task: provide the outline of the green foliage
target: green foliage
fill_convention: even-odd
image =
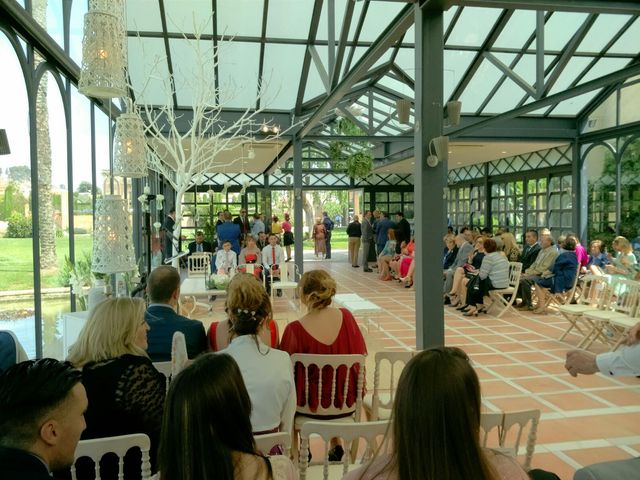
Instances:
[[[371,172],[373,168],[373,158],[368,151],[361,151],[348,156],[346,162],[346,171],[349,176],[353,178],[366,178]]]
[[[213,199],[210,199],[209,203],[208,208],[207,218],[204,226],[203,231],[205,235],[205,239],[210,242],[213,243],[216,231],[217,214],[215,213],[214,208]]]
[[[12,180],[5,189],[4,195],[4,199],[0,213],[0,219],[6,220],[15,212],[21,213],[25,211],[25,207],[28,203],[29,200],[23,195],[19,184]]]
[[[367,141],[357,142],[334,141],[329,144],[329,155],[334,161],[333,168],[337,170],[340,169],[345,169],[347,174],[353,178],[366,178],[371,172],[373,168],[373,157],[370,150],[371,146]],[[348,136],[362,136],[366,133],[348,118],[339,118],[336,123],[336,134]],[[350,146],[352,147],[353,153],[348,152]]]
[[[77,188],[76,192],[81,193],[89,193],[89,195],[92,191],[92,186],[91,182],[85,181],[81,181]]]
[[[31,178],[31,172],[29,166],[14,166],[8,168],[7,171],[9,179],[17,183],[25,183],[30,182]]]
[[[8,225],[5,237],[8,238],[32,238],[32,224],[31,217],[26,217],[20,213],[14,212],[8,219]]]

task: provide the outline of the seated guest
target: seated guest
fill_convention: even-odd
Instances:
[[[519,283],[517,295],[521,300],[520,304],[514,306],[521,310],[532,310],[532,286],[542,273],[551,269],[558,255],[557,249],[554,246],[554,239],[549,235],[541,235],[540,242],[541,248],[533,264],[528,269],[523,272]]]
[[[166,377],[156,370],[146,353],[148,325],[144,318],[145,304],[142,299],[121,297],[105,300],[97,305],[91,312],[75,343],[71,347],[68,360],[76,367],[82,369],[82,381],[87,393],[89,406],[85,414],[87,427],[81,439],[99,438],[137,433],[145,433],[150,437],[152,462],[155,458],[162,418],[165,397]],[[141,453],[139,449],[131,449],[125,457],[124,468],[125,479],[140,478]],[[105,459],[101,462],[102,479],[116,478],[118,470],[117,461],[110,462]],[[93,463],[88,458],[86,462],[78,461],[78,470],[83,472],[77,478],[86,478],[93,469]]]
[[[448,292],[448,296],[451,300],[451,306],[456,307],[460,310],[465,310],[468,306],[465,301],[467,294],[467,282],[476,276],[482,264],[482,261],[485,255],[484,246],[485,237],[480,236],[475,239],[475,248],[470,252],[466,263],[456,269],[452,285],[452,290]]]
[[[443,269],[445,271],[451,267],[455,261],[458,250],[455,239],[454,235],[446,235],[444,239],[445,246],[443,258]]]
[[[232,250],[238,255],[240,251],[240,244],[241,230],[240,225],[232,222],[232,217],[229,211],[225,210],[224,215],[225,222],[217,227],[216,231],[218,238],[218,246],[221,250],[225,241],[230,241]]]
[[[529,229],[525,234],[525,244],[521,255],[519,260],[522,264],[522,273],[529,269],[536,259],[541,247],[538,241],[538,232],[534,229]]]
[[[234,270],[237,266],[237,256],[235,252],[231,248],[231,243],[229,240],[225,240],[223,243],[222,249],[217,251],[215,261],[215,265],[217,273],[222,273],[227,274]]]
[[[490,290],[506,288],[509,284],[509,261],[501,252],[497,252],[497,245],[493,238],[484,239],[484,250],[485,254],[477,276],[477,287],[467,288],[467,293],[466,302],[469,308],[465,310],[464,316],[477,316],[479,311],[478,304],[483,304],[483,298],[488,294]]]
[[[637,261],[632,248],[631,244],[628,239],[622,236],[618,236],[613,240],[612,245],[613,248],[616,253],[614,257],[609,256],[610,264],[605,267],[606,273],[610,275],[612,280],[619,279],[634,279],[636,275]]]
[[[500,235],[503,245],[502,250],[507,258],[511,262],[518,262],[520,258],[521,254],[520,250],[518,246],[515,238],[511,232],[505,232]]]
[[[213,253],[212,244],[204,239],[204,233],[201,231],[196,232],[195,241],[188,244],[189,254],[205,252],[209,252]]]
[[[291,432],[296,408],[296,396],[292,365],[289,355],[285,352],[271,348],[262,341],[261,334],[266,331],[268,322],[272,320],[272,309],[270,299],[261,283],[250,274],[237,274],[230,283],[225,308],[228,314],[231,336],[230,344],[221,352],[228,354],[236,360],[240,369],[252,403],[251,421],[254,434],[262,434],[280,431]]]
[[[266,235],[265,231],[260,231],[258,235],[258,237],[256,241],[256,245],[262,252],[262,250],[265,246],[269,245],[267,233]]]
[[[166,401],[166,414],[163,421],[159,457],[160,480],[230,479],[237,480],[297,480],[297,472],[290,460],[284,455],[266,457],[257,451],[251,426],[252,403],[242,378],[241,372],[233,358],[225,354],[207,354],[198,358],[172,381]]]
[[[482,447],[480,441],[481,397],[479,379],[465,352],[455,347],[437,347],[417,353],[402,371],[396,392],[389,435],[394,440],[389,442],[389,453],[376,457],[368,464],[348,473],[343,480],[373,480],[420,479],[529,480],[528,476],[513,457]],[[447,388],[433,388],[437,385],[447,385]]]
[[[410,288],[413,282],[413,275],[409,275],[409,271],[414,260],[415,242],[413,238],[408,244],[406,242],[402,242],[401,247],[401,254],[395,256],[393,260],[390,263],[390,268],[394,273],[395,276],[400,282],[405,284],[405,287]]]
[[[610,262],[607,255],[604,251],[604,243],[600,240],[593,240],[590,244],[590,252],[589,261],[587,265],[587,269],[594,275],[603,275],[607,264]]]
[[[74,464],[74,453],[81,435],[86,426],[84,416],[88,403],[84,387],[81,382],[82,374],[69,363],[46,358],[18,363],[0,374],[0,461],[2,472],[1,477],[8,480],[20,479],[27,480],[52,480],[51,472],[64,469]]]
[[[299,320],[288,324],[283,334],[280,348],[291,355],[295,353],[328,354],[366,354],[367,350],[363,336],[353,316],[347,309],[330,306],[336,291],[336,281],[324,270],[311,270],[303,274],[298,285],[298,293],[302,303],[308,308],[308,313]],[[317,398],[317,391],[319,380],[319,373],[309,378],[309,391],[313,393],[307,400],[305,392],[305,371],[301,364],[294,368],[298,405],[308,405],[312,411],[316,409],[321,399]],[[346,372],[340,372],[335,380],[336,396],[336,406],[341,406],[345,401],[347,405],[354,405],[356,398],[358,368],[354,367],[350,372],[349,390],[345,399],[342,394],[346,380]],[[331,372],[326,370],[323,374],[322,404],[326,404],[330,398],[333,385]],[[331,460],[340,460],[344,451],[334,438],[329,456]]]
[[[458,267],[462,267],[467,261],[468,255],[473,249],[473,245],[471,242],[471,232],[467,229],[464,234],[460,233],[455,238],[456,246],[459,248],[453,264],[450,268],[444,271],[444,292],[445,296],[444,301],[445,305],[451,303],[449,296],[446,295],[452,291],[455,272]]]
[[[261,250],[257,246],[255,239],[252,236],[247,237],[246,246],[242,249],[238,258],[238,264],[239,268],[238,271],[242,272],[246,272],[246,268],[241,265],[252,264],[254,265],[254,275],[257,279],[261,279],[262,266]]]
[[[211,323],[207,334],[208,342],[210,350],[214,352],[219,351],[227,347],[233,334],[231,323],[227,320]],[[272,348],[279,348],[279,328],[276,320],[270,319],[267,323],[266,327],[260,330],[258,334],[262,342]]]
[[[579,239],[577,235],[573,233],[569,233],[568,237],[572,237],[575,241],[576,245],[575,252],[578,262],[583,270],[586,270],[587,265],[589,261],[589,256],[584,246],[582,246]]]
[[[152,361],[171,361],[172,341],[174,333],[178,331],[184,333],[189,358],[194,358],[201,353],[207,350],[205,331],[202,322],[189,319],[176,313],[176,308],[180,294],[180,275],[174,267],[165,265],[156,267],[151,273],[147,283],[147,293],[149,297],[150,303],[145,314],[145,319],[149,326],[148,343],[147,352]]]
[[[269,234],[269,244],[262,251],[262,261],[265,272],[265,277],[267,292],[271,294],[271,285],[272,279],[279,279],[279,272],[278,268],[284,261],[284,253],[281,246],[277,244],[277,236],[274,234]],[[282,290],[277,291],[278,296],[282,296]]]
[[[545,313],[546,309],[547,297],[550,294],[561,293],[570,290],[573,286],[577,272],[578,262],[575,252],[576,243],[575,238],[571,236],[567,236],[562,246],[563,252],[558,255],[551,269],[544,272],[535,280],[534,287],[535,293],[538,300],[538,306],[533,313]]]
[[[378,264],[379,278],[384,281],[392,280],[389,264],[395,255],[396,248],[395,229],[389,228],[387,232],[387,240],[382,250],[378,256]]]

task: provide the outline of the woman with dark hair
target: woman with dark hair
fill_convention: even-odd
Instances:
[[[483,298],[487,295],[490,290],[506,288],[509,284],[509,262],[504,253],[497,251],[497,246],[496,241],[492,238],[486,238],[483,243],[484,255],[477,277],[467,283],[466,303],[469,307],[464,310],[463,316],[477,316],[479,312],[478,304],[483,304]]]
[[[285,352],[271,348],[263,342],[261,335],[267,328],[269,321],[273,322],[271,302],[263,285],[250,274],[238,274],[230,281],[226,303],[231,341],[227,348],[221,352],[232,356],[237,362],[253,405],[251,421],[254,434],[274,433],[279,431],[291,432],[296,408],[296,396],[292,365],[289,355]]]
[[[389,431],[390,454],[376,457],[368,464],[346,475],[343,480],[452,480],[457,479],[492,480],[528,480],[527,475],[511,457],[482,448],[479,441],[480,437],[481,396],[479,380],[465,352],[455,347],[439,347],[417,353],[403,370],[397,387]]]
[[[366,345],[358,324],[349,310],[330,306],[337,287],[335,280],[324,270],[312,270],[304,273],[298,284],[298,293],[302,303],[307,307],[308,313],[299,320],[288,324],[283,334],[280,348],[291,355],[295,353],[324,354],[367,354]],[[324,406],[330,402],[332,386],[336,388],[336,408],[345,403],[349,406],[355,404],[358,372],[358,366],[354,366],[349,373],[350,379],[346,399],[343,395],[347,372],[339,371],[334,382],[330,371],[323,371],[321,399],[318,398],[319,373],[309,377],[309,398],[306,398],[305,387],[305,371],[302,365],[295,365],[294,372],[298,405],[308,405],[314,412],[321,400]],[[343,453],[342,447],[333,441],[332,449],[329,453],[329,460],[340,460]]]
[[[574,236],[567,236],[561,246],[563,250],[558,256],[550,270],[543,272],[540,277],[535,280],[534,287],[534,294],[538,299],[538,305],[534,312],[540,314],[546,312],[547,297],[549,293],[552,294],[564,292],[572,288],[577,272],[579,262],[575,250],[577,242]]]
[[[281,225],[283,232],[283,244],[285,248],[286,252],[286,262],[291,261],[291,245],[294,245],[294,237],[290,221],[290,217],[289,213],[284,213],[284,220]]]
[[[256,451],[250,419],[252,409],[251,401],[237,364],[230,355],[209,353],[199,357],[172,381],[166,401],[159,452],[160,480],[222,479],[227,480],[271,479],[276,480],[298,479],[298,475],[289,459],[284,456],[264,457]]]

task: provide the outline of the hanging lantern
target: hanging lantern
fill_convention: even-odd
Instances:
[[[136,269],[136,262],[132,239],[132,231],[129,221],[129,216],[125,200],[121,197],[116,195],[108,195],[96,201],[94,234],[93,241],[92,272],[109,274],[129,272]]]
[[[396,106],[398,121],[403,124],[408,124],[410,116],[411,100],[407,98],[404,98],[396,100]]]
[[[81,93],[87,96],[99,98],[116,98],[126,96],[126,59],[125,38],[123,32],[122,18],[106,11],[94,10],[87,13],[84,18],[84,33],[82,47],[82,61],[80,79],[78,88]]]
[[[142,120],[138,114],[134,113],[124,113],[117,117],[114,138],[114,161],[113,170],[115,175],[124,177],[135,178],[141,178],[147,176],[146,147],[146,139],[144,133],[144,125]]]

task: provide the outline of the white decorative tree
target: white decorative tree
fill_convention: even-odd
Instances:
[[[201,40],[201,32],[205,31],[207,24],[196,27],[195,39],[186,39],[193,51],[194,64],[189,72],[182,69],[184,83],[176,86],[176,75],[161,78],[156,74],[149,75],[140,90],[132,86],[137,98],[144,98],[145,91],[153,81],[161,81],[166,98],[164,106],[136,103],[146,124],[145,131],[148,141],[148,154],[149,168],[159,173],[168,181],[175,191],[176,226],[173,233],[175,247],[180,234],[183,195],[201,181],[203,174],[224,168],[228,170],[237,162],[242,165],[243,153],[232,161],[225,163],[215,162],[221,152],[237,148],[241,153],[246,150],[238,146],[245,142],[257,143],[266,142],[278,137],[280,132],[257,139],[253,136],[264,121],[261,115],[268,102],[264,100],[267,83],[260,79],[258,92],[250,106],[240,112],[232,122],[223,120],[222,114],[225,107],[241,89],[237,85],[229,84],[216,88],[213,75],[219,63],[219,48],[212,47],[212,42]],[[192,118],[186,131],[179,129],[179,113],[175,111],[173,99],[180,88],[192,93]],[[151,71],[157,73],[164,58],[155,58]],[[261,108],[255,109],[259,101]],[[177,268],[177,260],[173,263]]]

